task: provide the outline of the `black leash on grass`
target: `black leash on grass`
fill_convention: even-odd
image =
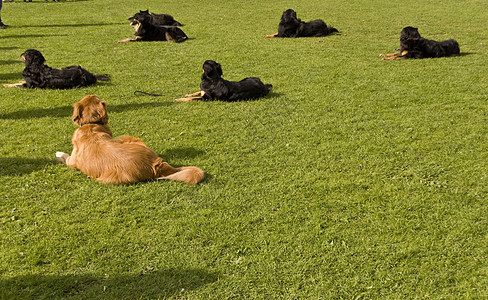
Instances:
[[[154,97],[161,96],[166,96],[175,97],[179,97],[181,96],[171,95],[157,94],[149,93],[142,91],[136,90],[135,92],[134,90],[134,95],[141,95],[156,96]]]

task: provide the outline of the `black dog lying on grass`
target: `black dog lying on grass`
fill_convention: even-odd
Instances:
[[[200,91],[196,93],[186,95],[186,98],[174,99],[177,101],[208,100],[218,100],[230,102],[241,100],[255,99],[265,96],[272,90],[272,84],[264,84],[258,77],[249,77],[237,82],[235,81],[228,81],[222,78],[223,73],[220,64],[212,60],[206,60],[203,65],[203,73],[201,77]]]
[[[133,17],[129,18],[129,20],[132,18],[136,18],[140,16],[141,15],[148,17],[149,17],[151,23],[158,26],[183,26],[180,22],[176,21],[171,15],[167,14],[159,14],[149,13],[149,10],[144,11],[140,10],[140,12],[135,14]]]
[[[278,33],[273,35],[269,35],[265,36],[266,38],[283,37],[318,37],[325,36],[338,31],[336,28],[326,25],[325,21],[319,20],[313,20],[309,22],[304,22],[297,18],[295,10],[289,9],[283,12],[278,28]]]
[[[135,37],[119,40],[119,42],[146,41],[167,41],[182,42],[188,39],[186,35],[179,27],[173,26],[161,26],[155,25],[151,22],[151,18],[149,14],[143,14],[139,13],[128,19],[135,28]]]
[[[39,51],[34,49],[29,49],[22,54],[21,56],[25,63],[25,68],[22,74],[25,80],[15,84],[5,84],[4,87],[14,87],[19,86],[27,88],[38,88],[61,89],[65,89],[89,86],[97,82],[97,80],[106,81],[110,81],[110,78],[106,76],[93,74],[79,66],[71,66],[60,69],[51,68],[43,63],[45,63],[45,59]]]
[[[442,41],[435,41],[426,39],[420,36],[417,28],[408,26],[402,29],[400,37],[400,52],[388,54],[380,54],[380,57],[383,57],[383,60],[404,59],[412,59],[431,58],[446,57],[459,56],[460,52],[459,45],[457,41],[453,39]]]

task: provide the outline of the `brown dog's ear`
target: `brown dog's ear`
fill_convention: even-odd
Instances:
[[[107,124],[109,119],[106,107],[106,103],[105,101],[101,101],[98,105],[97,111],[99,118],[100,119],[96,121],[103,123],[101,124]]]
[[[83,106],[78,102],[73,104],[73,111],[72,120],[76,125],[81,126],[81,121],[83,114]]]

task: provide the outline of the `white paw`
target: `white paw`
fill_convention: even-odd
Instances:
[[[69,157],[69,154],[68,154],[61,152],[56,152],[56,160],[62,163],[66,163],[67,158]]]

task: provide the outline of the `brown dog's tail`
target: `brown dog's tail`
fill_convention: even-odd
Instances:
[[[156,177],[155,179],[160,180],[164,180],[181,181],[186,182],[190,184],[196,184],[202,181],[205,177],[204,173],[201,169],[197,167],[191,166],[176,168],[171,166],[160,158],[158,160],[153,166]]]
[[[189,167],[182,167],[177,169],[180,170],[168,176],[163,176],[156,179],[165,179],[175,181],[181,181],[186,182],[190,184],[196,184],[200,182],[205,178],[204,173],[200,168],[192,166],[187,166]]]

